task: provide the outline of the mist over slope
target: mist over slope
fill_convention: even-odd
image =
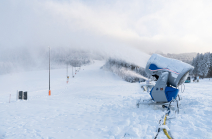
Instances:
[[[50,51],[51,59],[51,68],[64,68],[67,64],[67,63],[73,66],[79,66],[83,64],[87,64],[91,62],[93,60],[106,60],[109,58],[116,58],[124,60],[130,63],[133,63],[142,67],[144,67],[149,57],[149,55],[142,52],[138,50],[128,47],[114,47],[112,50],[112,47],[108,46],[107,48],[102,47],[101,49],[95,47],[91,49],[86,47],[79,49],[81,48],[67,47],[51,47]],[[14,72],[18,72],[36,70],[48,69],[49,61],[49,48],[47,47],[15,47],[11,49],[3,49],[0,53],[0,74],[5,74]]]
[[[149,57],[149,55],[142,52],[142,50],[146,52],[147,44],[138,43],[143,49],[134,46],[128,41],[132,36],[131,31],[125,31],[125,27],[119,25],[125,23],[123,20],[117,24],[113,20],[118,18],[123,19],[122,17],[109,13],[105,10],[89,6],[89,3],[82,1],[74,2],[76,1],[62,1],[48,0],[40,1],[34,0],[30,1],[20,0],[9,0],[3,2],[0,6],[0,19],[1,23],[0,30],[0,74],[4,74],[14,72],[44,69],[48,69],[48,46],[51,46],[51,56],[52,68],[59,68],[64,65],[65,61],[70,61],[82,59],[89,60],[96,59],[101,60],[111,58],[120,59],[130,63],[133,63],[142,67],[145,66],[146,62]],[[106,17],[115,17],[112,19]]]

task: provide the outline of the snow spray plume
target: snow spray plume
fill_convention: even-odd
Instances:
[[[146,80],[147,80],[149,79],[133,71],[129,70],[128,70],[125,68],[121,68],[121,70],[120,71],[127,76],[135,77],[140,78]]]

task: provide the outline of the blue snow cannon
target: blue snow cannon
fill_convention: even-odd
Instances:
[[[191,72],[192,71],[194,67],[188,64],[181,61],[169,58],[164,57],[158,54],[153,54],[148,61],[146,67],[145,72],[148,73],[146,74],[154,77],[158,80],[157,81],[155,85],[150,92],[150,95],[153,101],[157,103],[167,103],[171,101],[176,99],[177,96],[179,91],[178,86],[179,86],[184,83],[188,76],[189,76],[189,72]]]

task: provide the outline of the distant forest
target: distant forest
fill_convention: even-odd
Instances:
[[[207,77],[211,78],[212,76],[212,53],[208,52],[206,53],[198,53],[196,57],[194,59],[193,57],[192,66],[194,66],[194,71],[193,69],[192,74],[197,75],[198,75],[203,78]]]
[[[12,50],[8,53],[9,52],[4,50],[0,51],[0,74],[5,74],[14,72],[35,70],[39,70],[48,69],[49,56],[49,52],[48,48],[44,49],[33,50],[25,48],[20,49],[16,49]],[[96,53],[89,51],[77,50],[66,48],[61,47],[59,48],[55,48],[51,49],[51,68],[64,68],[67,64],[73,66],[78,67],[82,65],[90,64],[94,60],[105,60],[108,58]],[[155,52],[169,58],[177,59],[190,64],[195,67],[191,74],[198,75],[203,78],[208,77],[212,78],[212,53],[208,52],[203,54],[201,53],[194,53],[172,54],[164,54],[161,52]],[[131,82],[138,81],[139,79],[137,75],[133,75],[131,76],[128,72],[126,77],[126,71],[132,71],[141,75],[147,78],[147,76],[143,68],[133,64],[125,62],[126,61],[115,59],[109,59],[103,67],[108,69],[122,77],[125,80]]]

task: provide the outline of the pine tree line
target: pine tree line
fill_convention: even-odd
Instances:
[[[192,74],[197,75],[198,75],[203,78],[208,77],[212,78],[210,77],[212,77],[212,53],[209,52],[205,53],[198,53],[196,57],[194,59],[193,57],[192,66],[194,66],[194,71],[193,69]]]

